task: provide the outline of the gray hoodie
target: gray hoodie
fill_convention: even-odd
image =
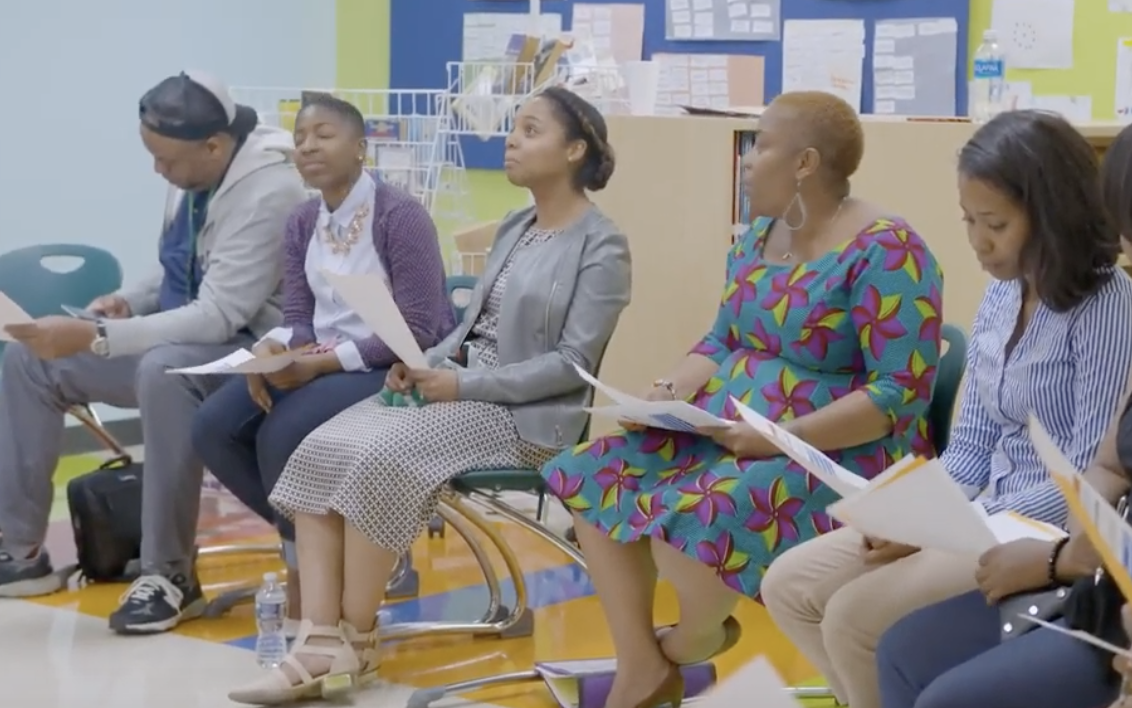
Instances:
[[[109,356],[140,354],[161,344],[219,344],[231,340],[242,330],[248,329],[258,338],[282,322],[279,298],[285,226],[291,212],[309,197],[292,162],[293,142],[291,134],[281,129],[260,125],[239,151],[209,204],[208,213],[197,242],[197,254],[204,272],[197,299],[183,307],[159,312],[158,301],[163,272],[156,273],[119,294],[129,303],[133,317],[105,322]],[[162,234],[175,214],[184,192],[170,187]]]

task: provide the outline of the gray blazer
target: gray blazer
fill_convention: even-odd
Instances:
[[[499,367],[459,369],[459,398],[506,405],[511,411],[521,439],[547,447],[567,447],[579,441],[588,415],[583,410],[593,394],[573,368],[573,363],[594,374],[622,311],[630,302],[630,256],[626,236],[595,206],[565,232],[550,240],[512,254],[512,250],[536,218],[532,207],[510,213],[501,223],[483,275],[474,290],[461,323],[449,336],[426,353],[431,367],[457,353],[481,313],[487,294],[509,258],[515,258],[502,302],[498,330]]]

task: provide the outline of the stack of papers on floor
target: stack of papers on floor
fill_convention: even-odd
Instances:
[[[616,659],[602,659],[576,660],[536,663],[535,670],[543,680],[560,708],[601,708],[606,704],[616,669]],[[716,683],[716,670],[711,662],[704,662],[680,667],[685,681],[685,699],[695,698],[711,688]]]
[[[760,708],[801,708],[802,704],[795,700],[788,692],[784,681],[767,659],[760,656],[742,667],[703,696],[691,703],[698,708],[736,708],[740,706],[756,706]]]

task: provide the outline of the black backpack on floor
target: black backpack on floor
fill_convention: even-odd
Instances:
[[[136,578],[141,543],[142,465],[135,463],[130,456],[120,456],[105,462],[96,470],[70,481],[66,489],[79,569],[86,580],[97,582],[130,582]]]

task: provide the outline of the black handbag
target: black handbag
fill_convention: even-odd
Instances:
[[[74,479],[67,485],[67,496],[76,548],[79,569],[85,579],[97,582],[130,582],[136,578],[141,545],[142,465],[136,463],[128,456],[121,456],[108,461],[89,474]]]
[[[1029,593],[1021,593],[1004,599],[999,602],[1001,637],[1002,641],[1022,635],[1038,627],[1036,623],[1023,620],[1020,616],[1026,616],[1050,622],[1063,616],[1067,602],[1071,594],[1071,587],[1058,587],[1048,590]]]
[[[1129,646],[1129,638],[1124,630],[1121,611],[1127,601],[1109,574],[1102,568],[1097,571],[1094,577],[1080,579],[1074,585],[1070,600],[1066,605],[1065,618],[1070,628],[1085,632],[1115,646]],[[1120,677],[1111,668],[1111,657],[1106,650],[1094,647],[1099,658],[1108,669],[1107,676],[1115,683]],[[1118,505],[1117,509],[1127,524],[1132,513],[1132,507],[1125,496]]]

